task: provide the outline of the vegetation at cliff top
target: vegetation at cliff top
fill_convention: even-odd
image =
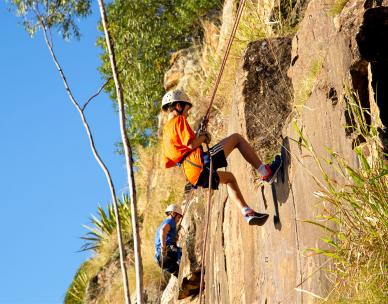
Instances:
[[[246,49],[250,42],[265,39],[270,39],[276,37],[289,35],[295,32],[298,27],[299,18],[298,13],[302,7],[299,2],[285,1],[281,1],[274,3],[273,12],[268,20],[257,6],[257,2],[247,0],[242,14],[225,68],[220,85],[217,92],[214,108],[221,116],[228,116],[230,109],[228,103],[234,86],[229,84],[234,83],[237,71],[240,65]],[[203,75],[198,75],[187,89],[189,95],[200,101],[207,100],[211,93],[215,79],[219,71],[223,55],[223,49],[206,44],[201,46],[201,65],[203,69]],[[230,33],[219,34],[219,45],[225,46]],[[204,23],[204,33],[209,35],[212,33],[211,24]],[[218,132],[218,127],[213,131]],[[230,25],[229,32],[232,26]]]

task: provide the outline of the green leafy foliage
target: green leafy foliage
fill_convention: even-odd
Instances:
[[[15,7],[17,15],[22,17],[25,28],[32,37],[42,25],[42,23],[49,29],[56,29],[61,34],[64,39],[69,39],[73,37],[78,39],[80,35],[76,20],[80,17],[87,17],[91,12],[91,0],[48,0],[44,1],[40,0],[35,1],[31,0],[11,0],[11,4]]]
[[[117,0],[107,7],[109,27],[114,43],[118,68],[120,72],[120,78],[123,88],[128,120],[127,130],[132,144],[147,146],[155,139],[158,124],[157,119],[161,97],[164,93],[163,84],[164,74],[169,66],[169,61],[172,53],[180,49],[188,47],[196,40],[201,38],[200,18],[204,16],[209,10],[216,7],[220,4],[220,0],[145,0],[141,1]],[[100,70],[106,80],[111,76],[111,70],[108,55],[106,51],[104,38],[100,37],[97,43],[105,50],[101,56],[102,62]],[[114,83],[110,82],[106,89],[114,100],[116,96]]]

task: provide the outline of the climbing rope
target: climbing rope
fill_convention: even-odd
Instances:
[[[208,228],[210,220],[211,203],[212,191],[212,183],[213,163],[212,158],[209,152],[210,158],[210,162],[209,183],[208,199],[207,208],[207,213],[205,227],[205,233],[203,246],[202,250],[201,267],[200,289],[200,304],[202,304],[202,298],[204,279],[205,254],[206,254],[208,231],[209,230]],[[206,144],[208,151],[210,150],[209,149],[208,144]]]
[[[221,80],[222,75],[224,71],[229,53],[237,30],[240,19],[242,15],[243,10],[245,3],[246,0],[241,0],[236,16],[231,33],[229,37],[228,43],[224,53],[224,55],[220,68],[219,72],[217,76],[213,91],[210,100],[208,108],[204,118],[204,123],[206,128],[208,122],[212,106]]]
[[[206,113],[201,124],[201,131],[206,131],[210,115],[211,110],[221,78],[225,68],[227,60],[238,26],[243,10],[246,0],[241,0],[236,15],[231,33],[229,37],[227,46],[225,50],[223,59],[216,80],[210,100],[208,108]],[[209,153],[210,164],[209,179],[208,201],[207,206],[207,213],[205,225],[205,233],[202,251],[201,264],[200,292],[199,296],[200,304],[202,304],[204,284],[204,278],[205,258],[207,245],[208,229],[210,221],[210,216],[212,192],[212,187],[213,165],[212,157],[209,151],[209,146],[206,142],[207,153]]]
[[[160,274],[159,287],[158,291],[159,297],[159,303],[161,303],[161,299],[162,293],[159,291],[161,291],[162,279],[164,280],[164,269],[163,271],[164,261],[163,254],[161,251],[161,266],[160,264],[161,269]]]

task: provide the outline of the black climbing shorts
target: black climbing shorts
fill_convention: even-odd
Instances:
[[[228,165],[222,145],[219,143],[209,149],[210,154],[212,157],[213,164],[212,185],[212,189],[217,190],[219,185],[220,179],[218,174],[216,170],[220,168],[226,167]],[[210,159],[208,153],[204,151],[204,168],[200,175],[196,186],[205,188],[209,188],[209,183],[210,163]]]
[[[167,254],[162,263],[162,256],[160,252],[156,255],[156,258],[159,266],[163,268],[163,270],[168,272],[173,275],[177,277],[178,276],[180,259],[181,259],[181,248],[178,247],[174,245],[170,246],[169,246],[167,250]]]

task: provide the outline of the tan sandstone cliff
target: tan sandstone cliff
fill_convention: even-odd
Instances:
[[[364,1],[349,1],[340,14],[336,16],[331,10],[336,1],[313,0],[308,3],[298,30],[295,35],[260,40],[249,45],[235,79],[231,107],[226,124],[228,134],[239,132],[250,141],[263,158],[278,152],[282,144],[287,148],[286,175],[284,183],[280,180],[274,185],[279,206],[280,223],[275,225],[273,221],[274,210],[273,193],[269,185],[258,187],[251,169],[237,152],[232,152],[227,169],[234,173],[249,204],[257,210],[269,213],[271,217],[263,227],[250,227],[243,220],[238,209],[230,202],[224,187],[214,194],[209,229],[208,249],[205,259],[206,270],[205,281],[205,303],[314,303],[318,296],[325,297],[331,288],[328,274],[322,269],[331,267],[330,261],[321,256],[309,253],[306,249],[320,246],[321,230],[302,220],[310,220],[321,214],[322,205],[314,196],[314,191],[319,190],[314,177],[320,178],[321,174],[313,157],[301,145],[301,139],[292,124],[297,125],[314,148],[318,156],[326,157],[325,147],[329,147],[347,158],[350,163],[357,164],[352,148],[357,141],[345,127],[350,122],[346,109],[345,87],[349,86],[358,93],[364,106],[371,108],[375,112],[384,112],[384,105],[375,103],[372,82],[379,78],[380,83],[386,81],[379,71],[387,58],[372,58],[367,55],[378,52],[368,48],[379,47],[377,43],[373,44],[373,31],[384,31],[387,40],[385,21],[388,17],[386,6],[366,10]],[[162,303],[197,303],[203,238],[205,211],[205,192],[197,191],[195,199],[186,201],[188,211],[183,222],[184,231],[181,238],[184,254],[178,281],[172,278],[162,298]],[[259,1],[258,5],[262,8],[265,3]],[[336,175],[327,168],[332,176]]]

